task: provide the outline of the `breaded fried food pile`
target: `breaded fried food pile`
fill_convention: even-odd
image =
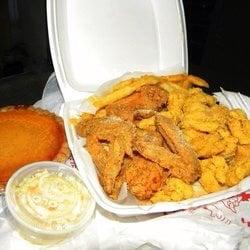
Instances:
[[[208,87],[208,83],[197,76],[182,74],[179,75],[161,76],[146,75],[122,81],[115,85],[102,96],[92,96],[89,100],[97,109],[96,114],[83,113],[77,121],[75,128],[78,135],[86,139],[85,147],[90,154],[96,167],[101,185],[108,196],[117,201],[123,183],[127,184],[128,192],[139,200],[154,203],[162,201],[178,201],[218,191],[235,185],[250,174],[250,121],[242,110],[238,109],[231,110],[224,106],[219,104],[214,97],[203,92],[202,87]]]

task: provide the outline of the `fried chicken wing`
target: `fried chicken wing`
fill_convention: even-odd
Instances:
[[[147,86],[142,86],[139,90],[127,97],[121,99],[113,103],[106,106],[106,109],[107,115],[114,115],[120,117],[125,120],[133,121],[134,117],[137,113],[138,110],[159,111],[162,107],[166,105],[167,101],[167,93],[163,89],[158,86],[154,85],[145,85]]]
[[[133,141],[135,143],[137,141],[141,141],[146,143],[150,143],[155,145],[162,146],[163,142],[163,139],[161,135],[158,131],[154,131],[148,130],[137,129],[136,132],[136,134]]]
[[[164,168],[170,169],[171,175],[179,178],[184,180],[185,182],[190,183],[194,182],[199,176],[200,172],[200,168],[198,160],[196,154],[192,149],[189,144],[185,141],[181,132],[179,128],[173,124],[171,120],[165,117],[161,116],[156,116],[157,128],[164,138],[169,149],[165,147],[158,145],[148,141],[142,140],[138,140],[134,141],[134,146],[138,152],[146,158],[157,163]]]
[[[78,131],[86,136],[86,147],[88,151],[91,155],[94,162],[98,170],[100,180],[106,193],[112,197],[117,197],[118,190],[114,192],[114,188],[118,189],[117,188],[116,181],[117,181],[117,177],[121,171],[122,162],[125,154],[132,156],[132,142],[135,132],[134,127],[131,123],[123,121],[119,119],[111,117],[105,117],[101,118],[96,118],[88,122],[85,127],[82,126]]]
[[[157,126],[158,130],[162,135],[171,151],[176,154],[180,156],[183,163],[184,163],[185,167],[184,166],[185,171],[183,172],[180,167],[177,166],[172,169],[171,170],[172,175],[182,179],[188,183],[192,183],[199,177],[200,171],[200,167],[199,162],[197,158],[197,155],[190,145],[185,139],[180,129],[169,119],[163,116],[158,115],[156,118]]]
[[[148,160],[140,156],[134,156],[132,159],[127,161],[125,171],[125,177],[129,190],[134,196],[140,200],[146,200],[150,198],[154,193],[160,189],[165,179],[165,175],[163,170],[158,164]]]

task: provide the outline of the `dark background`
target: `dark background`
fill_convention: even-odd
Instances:
[[[249,78],[250,70],[250,17],[249,13],[250,7],[250,1],[242,1],[238,2],[229,0],[183,0],[186,18],[189,56],[189,72],[200,76],[209,81],[211,91],[219,91],[220,86],[227,90],[238,91],[250,96],[250,82]],[[49,49],[46,21],[46,0],[0,0],[0,106],[15,104],[32,104],[41,98],[42,92],[46,82],[53,69]]]

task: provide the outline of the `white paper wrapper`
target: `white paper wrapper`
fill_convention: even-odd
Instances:
[[[216,193],[213,193],[196,198],[185,200],[178,202],[165,202],[149,205],[138,205],[138,202],[130,195],[126,196],[127,193],[125,187],[121,191],[120,200],[116,201],[109,199],[103,190],[100,184],[96,173],[96,169],[90,155],[84,147],[83,140],[76,135],[74,127],[70,122],[70,118],[79,116],[83,112],[95,113],[95,107],[86,100],[79,100],[63,104],[63,114],[68,141],[79,170],[82,175],[87,186],[90,192],[101,207],[120,216],[126,216],[147,214],[163,212],[168,212],[192,208],[207,204],[231,197],[250,189],[250,176],[241,181],[238,185]],[[248,98],[240,94],[233,93],[229,94],[223,90],[223,92],[215,94],[221,103],[229,107],[238,107],[248,112],[247,106],[249,101]],[[98,95],[102,95],[115,84],[122,80],[141,75],[142,73],[137,72],[134,74],[130,73],[119,78],[105,83],[97,90]]]

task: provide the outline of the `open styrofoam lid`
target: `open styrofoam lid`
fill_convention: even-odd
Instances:
[[[85,92],[93,92],[104,82],[118,77],[127,72],[141,71],[142,72],[157,72],[172,69],[177,72],[187,71],[187,57],[185,23],[182,2],[177,0],[145,0],[141,1],[129,0],[76,0],[72,1],[64,0],[47,0],[47,12],[50,48],[56,75],[65,100],[68,101],[82,97]]]

